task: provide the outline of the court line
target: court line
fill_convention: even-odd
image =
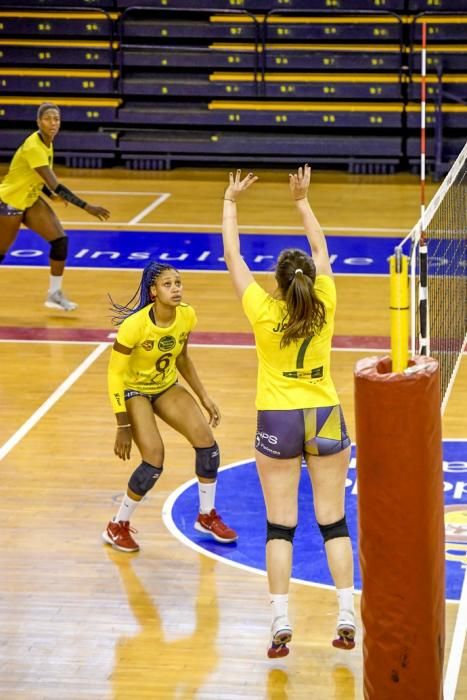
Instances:
[[[68,261],[68,270],[73,270],[99,272],[131,272],[141,274],[142,268],[132,267],[92,267],[70,264],[71,257]],[[388,277],[389,272],[383,273],[373,273],[367,272],[363,273],[349,272],[337,272],[333,271],[333,277]],[[2,263],[2,269],[16,269],[32,270],[39,269],[49,269],[49,263],[29,265],[6,264]],[[205,275],[218,274],[230,275],[227,269],[212,270],[191,268],[184,268],[181,274],[189,273],[193,273]],[[272,275],[274,270],[255,270],[253,275]]]
[[[463,651],[467,634],[467,571],[464,579],[452,641],[446,671],[444,683],[444,700],[454,700],[455,698],[458,680],[461,668]]]
[[[467,569],[466,569],[455,625],[454,631],[451,643],[444,681],[444,700],[454,700],[456,693],[457,685],[460,672],[462,657],[467,635]],[[464,340],[462,351],[459,354],[455,367],[451,376],[441,408],[441,415],[444,415],[448,402],[463,355],[467,348],[467,335]]]
[[[100,343],[93,351],[65,380],[27,420],[23,424],[0,448],[0,461],[16,446],[50,409],[66,392],[94,362],[110,345],[107,343]]]
[[[266,571],[228,559],[202,547],[191,540],[178,529],[173,520],[172,515],[172,509],[175,502],[180,495],[191,486],[198,483],[197,479],[193,478],[180,486],[169,495],[162,507],[162,519],[168,531],[177,539],[191,549],[212,559],[245,571],[263,576],[267,575]],[[310,582],[292,577],[291,582],[309,586],[332,590],[336,587],[330,585]],[[253,459],[245,459],[219,468],[219,473],[226,470],[251,462]]]
[[[220,232],[222,224],[178,223],[157,221],[157,223],[138,223],[130,224],[136,227],[150,227],[154,228],[157,224],[157,233],[164,228],[197,229],[213,229]],[[379,233],[406,233],[407,229],[397,228],[367,227],[347,227],[323,226],[324,231],[358,232]],[[299,231],[305,234],[302,226],[288,225],[248,225],[244,224],[239,226],[239,230],[244,230],[248,229],[256,230]],[[104,222],[94,222],[88,225],[94,227],[102,227],[129,226],[130,222],[117,222],[108,221]],[[68,221],[62,220],[61,224],[69,226],[72,225],[83,226],[87,229],[88,221]]]
[[[161,193],[155,200],[132,219],[128,223],[128,225],[136,225],[152,211],[169,198],[172,195],[169,193]]]
[[[109,191],[87,190],[74,190],[78,193],[83,194],[100,194],[105,195],[128,196],[154,196],[163,194],[167,194],[163,192],[156,192],[134,191],[136,192],[128,191]]]

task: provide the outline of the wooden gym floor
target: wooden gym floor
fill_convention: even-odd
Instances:
[[[199,554],[172,537],[161,520],[162,505],[173,490],[193,477],[193,451],[178,434],[162,427],[166,446],[165,475],[134,517],[142,550],[134,556],[118,553],[101,543],[100,535],[126,485],[130,467],[113,456],[114,420],[105,390],[109,342],[25,342],[23,329],[110,329],[107,292],[121,302],[129,298],[140,280],[138,271],[67,269],[64,289],[81,307],[70,316],[47,311],[42,304],[47,284],[47,269],[5,267],[0,270],[0,329],[10,328],[12,338],[0,343],[0,457],[2,469],[1,521],[3,527],[1,605],[0,694],[9,700],[237,700],[359,700],[363,697],[361,633],[356,650],[344,654],[330,646],[336,611],[333,591],[292,583],[289,597],[295,637],[289,657],[276,663],[266,659],[269,625],[266,578]],[[113,215],[106,228],[145,231],[220,231],[222,193],[228,171],[182,169],[164,173],[57,171],[72,190],[107,194],[86,194],[88,201],[108,207]],[[419,217],[418,181],[410,176],[350,176],[339,172],[315,171],[312,178],[312,203],[327,235],[396,236],[404,238]],[[252,457],[256,365],[254,348],[193,345],[190,351],[204,383],[221,408],[222,421],[216,433],[223,465]],[[388,337],[388,277],[337,276],[338,306],[336,336]],[[249,328],[225,272],[183,274],[186,300],[193,304],[199,317],[198,331],[249,332]],[[242,232],[298,233],[299,222],[289,200],[286,171],[260,171],[260,181],[239,205]],[[451,687],[457,683],[456,700],[467,700],[467,661],[457,603],[447,604],[447,650]],[[353,368],[357,359],[375,353],[357,343],[350,350],[333,352],[333,372],[352,436],[354,433],[353,404]],[[443,421],[444,438],[466,438],[467,366],[465,355]],[[82,210],[61,205],[56,210],[68,230],[99,227]]]

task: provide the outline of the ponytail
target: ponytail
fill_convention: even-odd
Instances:
[[[286,326],[281,342],[281,347],[285,347],[301,339],[319,334],[326,322],[326,311],[324,303],[319,299],[314,289],[314,281],[299,269],[295,273],[284,299],[287,307]]]
[[[312,257],[300,249],[286,249],[280,254],[276,268],[275,274],[282,299],[286,302],[287,313],[284,320],[286,324],[285,330],[281,340],[281,347],[285,347],[304,338],[319,334],[326,322],[326,309],[324,303],[318,298],[314,286],[316,275],[316,268]]]

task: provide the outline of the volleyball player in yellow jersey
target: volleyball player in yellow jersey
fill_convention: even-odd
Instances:
[[[54,103],[43,103],[38,107],[37,118],[38,130],[27,138],[15,152],[7,173],[0,185],[0,263],[4,260],[6,253],[14,241],[22,223],[36,232],[50,244],[50,278],[49,289],[45,304],[48,308],[71,311],[77,308],[77,304],[67,299],[62,289],[62,281],[68,250],[68,239],[54,211],[40,195],[45,194],[52,199],[60,199],[78,206],[102,221],[109,217],[109,212],[105,208],[88,204],[75,195],[65,186],[58,181],[53,171],[53,142],[60,128],[60,110]]]
[[[155,417],[159,418],[184,436],[196,450],[195,467],[198,480],[200,510],[194,528],[222,543],[230,543],[237,539],[237,533],[224,523],[214,507],[217,474],[220,462],[219,449],[210,427],[216,427],[220,419],[219,409],[207,394],[188,353],[188,341],[190,333],[196,324],[195,310],[189,305],[182,303],[182,284],[179,272],[170,265],[151,262],[144,269],[140,285],[136,293],[126,306],[113,305],[117,313],[115,320],[120,327],[112,350],[108,371],[108,386],[110,398],[117,422],[114,453],[123,460],[129,459],[133,439],[140,451],[142,462],[131,474],[126,492],[115,517],[108,524],[102,536],[104,541],[123,552],[134,552],[140,548],[133,538],[135,530],[130,527],[130,520],[139,502],[156,483],[163,471],[164,447]],[[181,374],[209,415],[208,422],[195,399],[189,391],[177,383],[177,371]]]
[[[289,248],[280,254],[275,271],[277,289],[274,295],[268,294],[254,279],[240,252],[236,205],[238,197],[259,178],[250,174],[242,180],[240,170],[230,176],[224,199],[223,224],[224,257],[236,291],[254,331],[258,359],[256,461],[267,510],[267,533],[266,558],[272,616],[272,633],[268,656],[272,658],[288,655],[292,631],[288,616],[288,592],[291,573],[293,540],[298,518],[298,490],[302,458],[305,459],[312,484],[315,515],[324,541],[328,564],[336,586],[339,608],[336,637],[332,645],[348,650],[354,647],[355,623],[353,596],[353,565],[352,548],[345,517],[345,484],[349,461],[350,443],[339,401],[330,373],[330,357],[336,301],[336,292],[325,237],[309,204],[307,197],[311,170],[307,165],[289,177],[290,190],[303,223],[312,254]]]

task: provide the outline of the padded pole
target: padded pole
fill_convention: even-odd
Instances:
[[[356,424],[360,561],[362,581],[361,611],[363,624],[364,700],[442,700],[442,681],[445,635],[445,580],[444,513],[439,373],[437,361],[417,355],[404,373],[392,373],[391,358],[366,358],[358,361],[354,372]]]

